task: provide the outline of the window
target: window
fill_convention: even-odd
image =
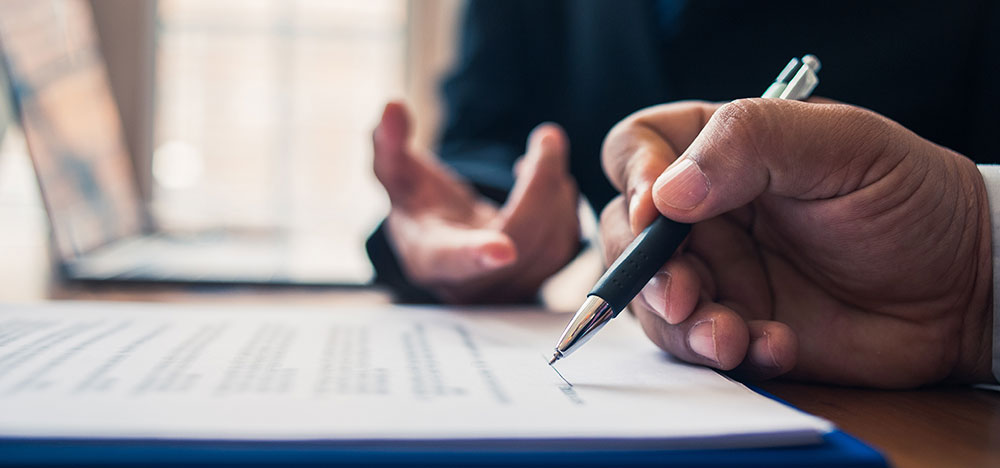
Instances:
[[[207,226],[274,227],[330,232],[332,242],[358,243],[387,211],[387,202],[371,171],[371,132],[386,100],[414,93],[414,85],[431,90],[446,55],[435,51],[428,67],[414,71],[414,56],[426,57],[427,40],[415,48],[409,39],[422,29],[411,24],[414,17],[427,18],[426,10],[415,16],[412,3],[403,0],[160,0],[158,4],[152,193],[153,207],[160,224],[173,228],[195,228]],[[422,8],[435,7],[450,19],[457,2],[414,2]],[[451,38],[436,38],[432,42],[442,45]]]

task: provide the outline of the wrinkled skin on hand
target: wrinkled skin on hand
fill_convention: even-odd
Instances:
[[[984,183],[975,165],[965,157],[923,139],[894,122],[868,110],[842,104],[793,102],[770,99],[744,99],[723,105],[701,102],[672,103],[643,110],[622,121],[609,134],[602,149],[605,172],[623,194],[606,208],[601,219],[605,258],[614,259],[634,236],[658,214],[695,225],[687,241],[631,304],[650,340],[681,359],[761,379],[782,375],[813,381],[890,388],[906,388],[945,381],[972,382],[989,380],[992,325],[992,277],[990,220]]]

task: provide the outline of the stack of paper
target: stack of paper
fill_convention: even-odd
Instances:
[[[467,310],[398,307],[301,309],[105,303],[65,303],[48,305],[0,305],[0,437],[316,440],[345,444],[497,444],[530,442],[615,447],[713,447],[790,445],[817,442],[832,424],[765,398],[711,370],[675,362],[650,343],[631,319],[624,316],[613,322],[580,351],[557,364],[566,382],[545,363],[568,317],[531,310]]]

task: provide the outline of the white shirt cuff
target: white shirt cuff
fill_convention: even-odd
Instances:
[[[1000,383],[1000,282],[998,282],[998,273],[1000,273],[1000,165],[977,165],[984,179],[987,192],[991,218],[993,277],[993,335],[992,358],[992,372],[995,379]]]

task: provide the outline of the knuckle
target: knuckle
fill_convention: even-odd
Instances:
[[[640,139],[638,137],[643,126],[642,113],[635,113],[617,123],[608,133],[602,145],[601,158],[602,168],[609,179],[619,190],[623,189],[626,182],[630,161],[629,155],[633,154],[638,148]]]
[[[776,107],[762,99],[754,98],[750,99],[739,99],[723,105],[714,113],[711,120],[715,122],[714,130],[723,134],[724,138],[717,138],[716,141],[725,141],[730,146],[736,148],[749,148],[758,154],[761,148],[765,147],[767,142],[762,140],[770,134],[768,129],[772,127],[776,118]]]
[[[635,154],[639,153],[650,132],[656,134],[655,126],[650,117],[660,110],[661,106],[656,106],[635,112],[619,122],[609,131],[601,147],[601,165],[613,185],[621,191],[625,190],[629,176],[635,166]]]
[[[770,113],[769,106],[765,100],[757,98],[747,98],[731,101],[721,106],[713,115],[713,119],[719,119],[725,122],[740,125],[751,125],[762,120],[760,119]]]

